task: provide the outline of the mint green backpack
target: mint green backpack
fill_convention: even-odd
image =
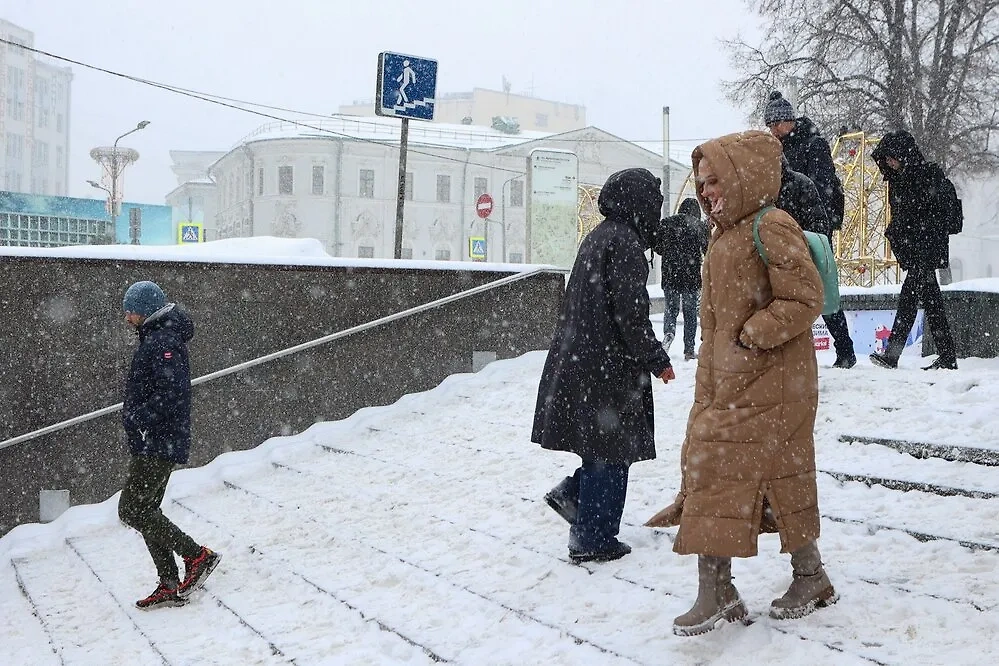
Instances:
[[[831,315],[841,310],[838,271],[834,254],[827,236],[809,231],[803,231],[812,259],[818,270],[824,289],[823,315]],[[769,206],[759,211],[755,218],[753,225],[753,235],[755,245],[764,263],[769,266],[768,258],[759,233],[759,226],[762,215],[776,207]]]

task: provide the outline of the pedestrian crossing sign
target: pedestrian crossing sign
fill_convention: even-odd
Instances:
[[[486,257],[486,239],[482,237],[469,237],[469,256],[471,259],[484,260]]]
[[[194,222],[181,222],[178,227],[178,244],[190,244],[203,242],[203,224]]]

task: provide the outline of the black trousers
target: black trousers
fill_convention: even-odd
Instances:
[[[844,357],[854,356],[854,344],[851,337],[844,311],[841,309],[837,312],[830,315],[823,315],[824,322],[833,340],[835,350],[838,358]],[[827,236],[832,246],[832,230]]]
[[[916,318],[919,302],[923,305],[927,326],[932,336],[939,356],[946,359],[956,360],[955,346],[950,330],[935,269],[915,267],[908,270],[902,285],[898,306],[888,345],[888,354],[896,357],[901,354]]]
[[[201,548],[192,538],[182,531],[165,516],[160,508],[171,473],[175,466],[172,461],[142,456],[132,456],[125,485],[121,493],[118,510],[120,521],[141,533],[162,582],[175,584],[179,581],[177,564],[173,553],[189,558],[198,556]]]

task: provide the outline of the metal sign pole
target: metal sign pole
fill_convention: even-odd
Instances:
[[[397,200],[394,255],[395,259],[402,259],[402,253],[405,199],[406,189],[409,119],[404,117],[401,121],[401,133]]]
[[[663,217],[671,215],[673,211],[671,192],[671,174],[669,150],[670,150],[670,134],[669,119],[670,111],[668,106],[663,106],[663,152],[664,158],[663,181],[664,206]]]

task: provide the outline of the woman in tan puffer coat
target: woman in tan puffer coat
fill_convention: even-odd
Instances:
[[[704,263],[701,318],[702,334],[694,398],[681,455],[681,489],[674,503],[654,516],[646,525],[654,527],[679,526],[674,552],[698,555],[699,584],[697,600],[690,611],[674,620],[674,632],[684,636],[710,631],[718,621],[743,619],[748,612],[731,580],[731,558],[756,556],[759,531],[779,531],[783,552],[790,552],[794,577],[787,594],[771,603],[770,615],[779,619],[803,616],[837,600],[815,546],[819,531],[813,432],[818,396],[817,366],[810,327],[821,313],[824,288],[799,226],[788,214],[772,207],[781,184],[781,143],[763,131],[746,131],[707,142],[694,150],[692,157],[697,194],[715,227]],[[754,243],[753,223],[760,212],[759,233],[769,261],[764,263]]]

